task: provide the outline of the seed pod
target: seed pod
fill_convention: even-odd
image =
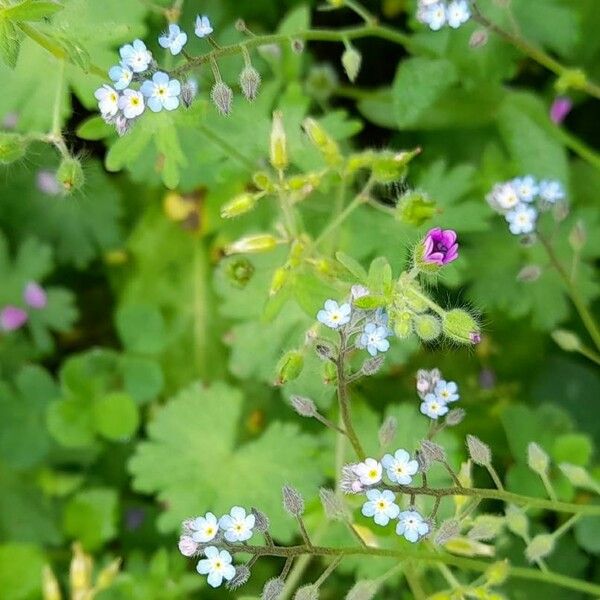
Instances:
[[[242,193],[235,197],[230,201],[221,207],[220,213],[222,218],[227,219],[239,216],[251,211],[255,207],[260,195],[248,193]]]
[[[541,534],[535,536],[527,546],[525,552],[527,558],[531,563],[542,559],[551,554],[554,549],[555,543],[554,536],[547,534]]]
[[[445,313],[443,317],[442,324],[443,331],[446,336],[460,343],[469,344],[475,344],[480,342],[480,327],[474,318],[467,312],[461,309],[454,309]]]
[[[454,409],[449,412],[446,416],[445,422],[449,426],[455,426],[461,423],[464,419],[466,415],[466,411],[461,408],[457,408],[459,409]]]
[[[297,350],[293,350],[286,353],[280,360],[277,366],[277,374],[276,385],[282,385],[297,378],[301,373],[304,367],[304,358],[303,353]]]
[[[270,142],[270,162],[273,167],[278,170],[284,170],[289,164],[287,149],[287,139],[283,123],[283,115],[281,111],[275,111],[273,114],[273,118]]]
[[[349,80],[354,83],[360,70],[362,62],[362,54],[353,46],[348,45],[343,54],[341,61]]]
[[[273,578],[267,581],[262,591],[261,600],[279,600],[284,588],[284,581],[279,577]]]
[[[422,440],[420,446],[421,451],[424,456],[431,462],[445,462],[447,459],[446,453],[443,447],[436,443],[429,440]]]
[[[7,165],[12,163],[22,158],[26,152],[28,144],[25,138],[19,134],[13,133],[0,132],[0,164]]]
[[[539,445],[534,442],[530,442],[528,446],[528,466],[535,472],[543,476],[547,475],[550,463],[550,459],[547,453]]]
[[[291,515],[297,517],[302,515],[305,509],[304,500],[300,493],[294,488],[288,485],[284,485],[282,489],[283,505],[285,510]]]
[[[319,596],[319,589],[316,585],[312,584],[308,584],[298,589],[294,595],[293,600],[318,600]]]
[[[385,359],[383,355],[380,355],[375,357],[365,360],[361,368],[361,372],[366,376],[371,376],[376,374],[382,367],[384,363]]]
[[[245,97],[249,101],[253,101],[256,99],[261,82],[261,77],[258,71],[251,65],[247,65],[242,71],[240,75],[240,86]]]
[[[226,254],[260,253],[273,250],[277,245],[277,240],[272,234],[258,234],[242,238],[225,248]]]
[[[185,108],[189,108],[191,105],[197,93],[198,87],[197,83],[193,80],[187,80],[181,87],[181,93],[180,95],[181,101]]]
[[[254,528],[256,532],[261,533],[268,531],[270,524],[269,518],[261,511],[252,506],[251,511],[255,518],[255,526]]]
[[[249,568],[245,565],[238,565],[235,569],[235,574],[233,578],[228,582],[226,586],[228,590],[232,591],[237,589],[241,587],[246,584],[250,577],[251,573]]]
[[[472,461],[481,466],[490,466],[492,457],[490,447],[475,436],[468,434],[466,438],[468,451]]]
[[[211,91],[211,99],[221,115],[228,116],[231,112],[233,97],[233,92],[229,86],[222,81],[218,81],[213,87]]]
[[[418,337],[427,342],[435,340],[441,335],[442,327],[439,319],[433,315],[425,314],[420,315],[415,315],[413,320],[414,330]]]

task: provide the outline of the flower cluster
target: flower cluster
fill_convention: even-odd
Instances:
[[[426,24],[432,31],[437,31],[446,25],[452,28],[457,29],[471,18],[471,12],[467,0],[454,0],[447,2],[440,0],[418,0],[417,14],[417,18],[420,22]]]
[[[7,332],[14,331],[21,328],[27,322],[29,317],[27,310],[14,305],[6,305],[0,311],[0,330]],[[30,308],[36,310],[41,310],[45,308],[47,304],[47,295],[44,289],[34,281],[27,283],[23,291],[23,299],[25,304]]]
[[[256,522],[256,516],[252,513],[248,514],[244,508],[237,506],[233,506],[228,514],[224,515],[218,519],[213,513],[209,512],[204,515],[184,521],[178,545],[180,552],[185,556],[189,557],[203,554],[206,558],[199,561],[196,568],[199,574],[208,575],[208,583],[213,587],[219,587],[224,580],[229,581],[235,576],[235,568],[232,564],[231,554],[226,550],[220,550],[214,545],[207,545],[211,542],[218,542],[224,540],[230,544],[245,542],[252,537]]]
[[[120,63],[110,68],[108,74],[113,85],[105,84],[94,92],[102,117],[107,123],[115,125],[117,132],[121,135],[128,131],[132,121],[139,117],[148,108],[154,112],[175,110],[183,103],[188,106],[195,94],[195,85],[192,81],[183,85],[176,79],[171,79],[168,73],[158,70],[151,52],[142,40],[136,39],[130,44],[125,45],[119,49]],[[189,36],[175,24],[170,24],[168,30],[158,37],[158,44],[175,56],[182,52]],[[195,32],[198,37],[202,38],[211,34],[213,30],[207,16],[197,16]],[[138,90],[131,86],[140,83]]]
[[[362,310],[354,307],[349,303],[338,304],[335,300],[330,299],[325,302],[324,307],[317,314],[317,321],[336,331],[348,325],[348,335],[356,334],[355,346],[360,349],[365,349],[373,357],[390,349],[390,344],[387,338],[391,335],[388,325],[388,315],[382,307],[375,310]],[[357,285],[352,287],[352,300],[368,295],[369,291],[363,286]]]
[[[421,413],[434,420],[448,413],[449,410],[448,405],[459,400],[458,386],[455,382],[442,379],[441,373],[437,368],[430,371],[419,370],[417,376],[417,392],[422,401],[420,408]]]
[[[528,175],[505,182],[496,184],[486,198],[489,205],[498,213],[504,216],[509,226],[509,231],[515,235],[529,234],[534,232],[538,218],[540,212],[546,211],[564,201],[566,197],[565,189],[558,180],[543,180],[538,182],[533,176]]]
[[[391,484],[410,485],[419,468],[418,462],[410,456],[409,452],[404,449],[397,449],[394,454],[387,454],[379,461],[373,458],[367,458],[361,463],[346,466],[342,473],[341,487],[347,493],[355,494],[364,492],[367,499],[362,506],[362,514],[367,517],[372,518],[377,525],[387,526],[391,520],[396,520],[396,533],[413,543],[429,533],[430,525],[413,506],[402,512],[396,501],[396,495],[389,489],[380,489],[376,486],[381,484],[385,475]]]

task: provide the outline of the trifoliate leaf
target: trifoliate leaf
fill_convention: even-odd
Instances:
[[[168,507],[159,518],[159,526],[164,532],[178,529],[182,520],[190,516],[210,511],[221,514],[234,505],[255,506],[267,514],[271,521],[273,533],[280,539],[289,540],[294,530],[293,524],[285,514],[281,505],[280,489],[286,483],[294,486],[308,498],[317,495],[322,476],[314,460],[317,444],[311,437],[300,433],[296,426],[277,422],[270,425],[259,439],[234,447],[237,425],[242,406],[242,396],[238,391],[222,383],[215,383],[207,387],[197,382],[180,393],[162,408],[148,428],[149,440],[139,444],[128,468],[133,475],[135,489],[147,493],[156,493],[160,501]]]
[[[166,342],[166,334],[164,321],[160,312],[154,307],[150,305],[127,304],[120,307],[116,314],[116,326],[125,348],[132,353],[147,354],[154,354],[159,352],[163,349]]]
[[[139,418],[138,409],[133,399],[128,394],[120,392],[112,392],[96,400],[93,407],[94,421],[94,426],[97,432],[107,439],[116,441],[125,440],[131,437],[135,432],[139,423]]]

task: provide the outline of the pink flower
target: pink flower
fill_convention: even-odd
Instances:
[[[27,304],[31,307],[37,309],[42,309],[46,307],[47,303],[47,295],[44,289],[40,285],[35,282],[29,282],[26,287],[24,293],[24,299]]]
[[[440,228],[434,228],[428,232],[424,240],[423,262],[434,264],[442,266],[451,262],[458,258],[458,250],[457,235],[454,230],[443,230]]]
[[[10,305],[3,308],[0,312],[0,328],[5,331],[13,331],[22,327],[28,321],[28,316],[25,311],[17,307]]]
[[[565,119],[570,112],[573,106],[571,99],[567,97],[557,97],[554,101],[551,107],[550,112],[550,117],[553,122],[557,124],[561,124]]]

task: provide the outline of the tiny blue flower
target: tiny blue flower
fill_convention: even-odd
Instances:
[[[360,337],[357,344],[358,348],[366,348],[371,356],[376,356],[380,352],[386,352],[390,346],[389,341],[386,339],[389,334],[387,327],[378,325],[374,322],[368,322],[365,326],[363,332]]]
[[[152,54],[146,47],[143,41],[136,39],[132,44],[128,44],[121,47],[119,51],[123,64],[131,69],[135,73],[143,72],[147,70],[152,60]]]
[[[542,200],[547,202],[553,204],[565,199],[566,194],[564,188],[560,182],[555,180],[545,180],[540,182],[539,189],[539,195]]]
[[[431,30],[436,31],[440,30],[447,22],[447,14],[445,5],[441,2],[428,2],[425,4],[419,4],[417,15],[417,19],[421,22],[429,26]]]
[[[147,105],[154,112],[159,112],[164,108],[169,111],[176,109],[179,105],[179,96],[181,92],[181,87],[179,81],[172,79],[170,80],[168,75],[163,72],[158,72],[153,75],[152,81],[146,80],[142,85],[140,90],[143,95],[148,98]]]
[[[339,305],[336,301],[329,299],[324,303],[324,308],[317,313],[317,320],[332,329],[336,329],[350,322],[351,308],[350,304],[346,303]]]
[[[445,415],[449,410],[445,402],[441,401],[435,394],[429,393],[425,397],[420,406],[420,411],[425,415],[432,419],[437,420],[441,416]]]
[[[168,31],[161,35],[158,39],[160,46],[166,49],[169,49],[172,55],[178,55],[182,50],[187,41],[187,34],[181,31],[180,27],[175,24],[170,24]]]
[[[397,504],[395,504],[395,495],[389,490],[380,491],[376,489],[370,489],[366,493],[368,501],[363,504],[362,510],[362,514],[367,517],[373,517],[376,524],[382,526],[386,526],[390,520],[395,518],[399,515],[400,510]]]
[[[467,0],[454,0],[447,6],[446,13],[447,24],[452,28],[457,29],[471,18],[471,12]]]
[[[518,204],[514,209],[506,213],[505,218],[509,225],[509,229],[514,235],[527,234],[534,231],[538,214],[536,210],[531,206],[524,204]]]
[[[510,182],[518,196],[520,201],[529,203],[533,201],[539,192],[539,188],[535,178],[532,176],[524,176],[526,177],[516,178]]]
[[[401,536],[402,536],[408,541],[414,543],[418,541],[422,537],[428,534],[430,529],[429,525],[417,511],[413,510],[408,510],[400,513],[398,517],[398,523],[396,527],[396,533]]]
[[[409,485],[412,481],[412,476],[416,474],[418,470],[418,462],[410,457],[410,455],[405,449],[398,449],[393,456],[389,454],[384,455],[381,462],[387,473],[388,478],[393,482],[403,485]]]
[[[203,551],[206,558],[198,562],[196,569],[199,574],[208,575],[207,582],[212,587],[218,587],[222,584],[223,580],[230,581],[235,575],[235,568],[232,564],[232,555],[226,550],[220,550],[214,546],[209,546]]]
[[[235,505],[231,510],[229,514],[222,516],[219,522],[219,526],[224,532],[225,539],[229,542],[240,542],[245,541],[251,538],[253,534],[253,529],[255,525],[255,514],[247,515],[245,509]]]
[[[434,389],[434,393],[439,400],[445,403],[453,402],[459,400],[458,387],[456,383],[452,381],[448,382],[442,379],[437,382]]]
[[[127,65],[121,64],[111,67],[108,73],[110,78],[113,81],[115,90],[123,90],[127,88],[131,82],[133,77],[133,72]]]
[[[199,38],[203,38],[209,36],[213,31],[209,18],[206,16],[202,16],[198,15],[196,19],[195,28],[195,33]]]

